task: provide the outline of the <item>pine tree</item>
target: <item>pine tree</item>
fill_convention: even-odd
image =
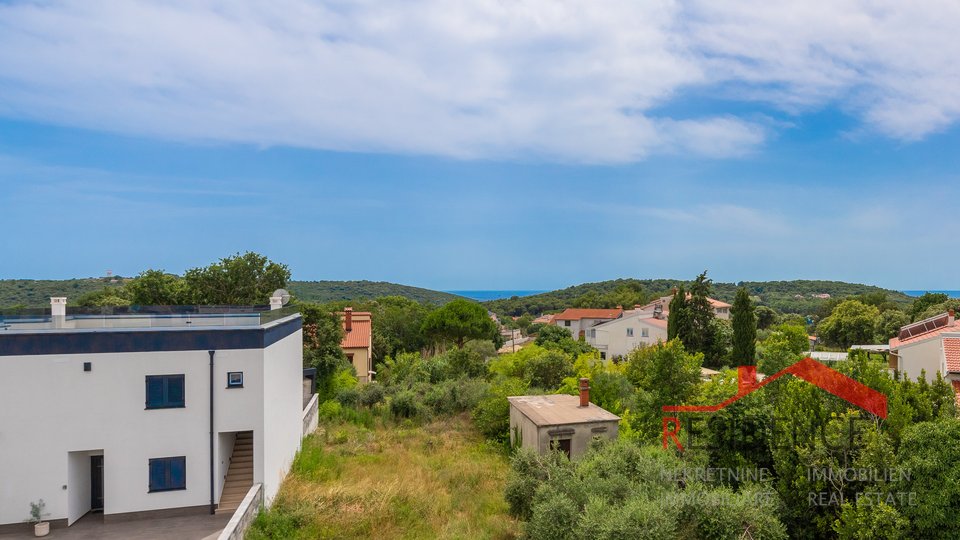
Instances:
[[[731,312],[733,334],[732,353],[733,362],[742,365],[756,365],[756,322],[755,309],[746,289],[742,287],[737,291]]]

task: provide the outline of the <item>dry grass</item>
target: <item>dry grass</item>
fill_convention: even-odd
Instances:
[[[379,427],[372,430],[348,424],[325,426],[307,439],[271,510],[258,519],[247,538],[470,538],[507,539],[517,536],[519,524],[508,516],[503,490],[508,468],[507,458],[484,442],[465,415],[436,421],[423,426]]]

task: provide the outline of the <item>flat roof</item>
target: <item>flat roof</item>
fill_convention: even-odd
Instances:
[[[299,312],[258,325],[234,326],[197,325],[131,328],[127,327],[42,329],[10,331],[0,331],[0,356],[90,354],[113,353],[245,349],[263,349],[302,329],[302,318]]]
[[[509,403],[538,426],[549,426],[598,422],[619,421],[619,417],[592,403],[585,407],[579,407],[580,397],[564,394],[556,394],[552,395],[520,396],[508,397]]]
[[[8,334],[45,332],[58,333],[66,332],[186,329],[196,328],[207,329],[236,329],[266,327],[275,322],[298,312],[295,307],[288,307],[278,310],[265,310],[257,306],[137,306],[131,307],[81,308],[60,317],[53,317],[48,311],[37,314],[0,314],[0,335]]]

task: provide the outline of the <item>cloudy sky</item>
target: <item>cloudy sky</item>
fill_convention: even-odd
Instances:
[[[960,205],[960,3],[953,1],[674,2],[525,0],[306,1],[12,1],[0,2],[0,230],[0,278],[64,278],[118,273],[129,276],[149,267],[178,272],[235,252],[253,249],[290,265],[296,279],[374,279],[445,289],[551,288],[615,277],[691,277],[705,268],[719,281],[802,278],[850,280],[900,288],[960,288],[957,216]]]

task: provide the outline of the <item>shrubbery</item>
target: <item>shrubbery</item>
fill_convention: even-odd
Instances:
[[[571,462],[560,454],[537,456],[527,451],[518,452],[512,460],[511,472],[505,494],[512,515],[527,521],[527,534],[534,539],[548,539],[692,538],[739,538],[745,535],[755,538],[787,538],[786,529],[777,518],[778,499],[771,486],[754,485],[735,493],[727,488],[707,485],[688,478],[685,482],[677,482],[675,473],[691,465],[658,447],[640,446],[633,442],[621,441],[595,444],[578,462]]]

